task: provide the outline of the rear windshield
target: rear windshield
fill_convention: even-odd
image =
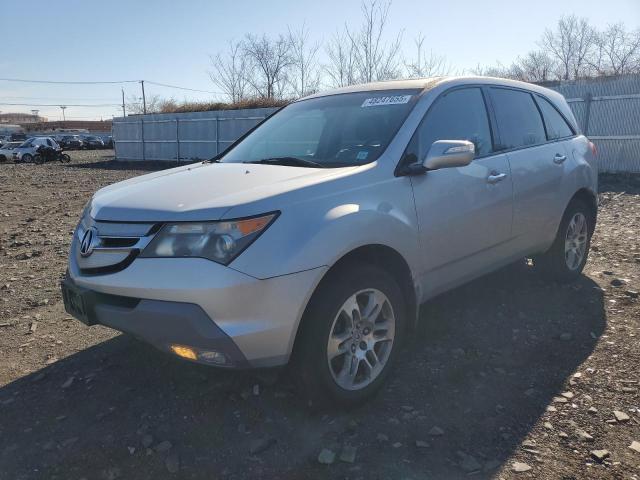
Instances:
[[[270,161],[280,159],[299,159],[309,161],[310,166],[337,167],[364,164],[374,161],[383,153],[415,104],[420,90],[412,89],[361,92],[328,96],[299,101],[286,107],[271,117],[250,134],[245,139],[224,155],[221,161],[232,163]]]

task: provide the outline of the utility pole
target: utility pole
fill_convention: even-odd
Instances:
[[[68,107],[64,106],[60,106],[61,110],[62,108],[63,120],[63,128],[66,122],[65,111],[65,109]]]
[[[145,114],[147,113],[146,106],[146,100],[144,86],[144,80],[142,80],[140,81],[142,90],[143,108],[143,113]]]
[[[122,109],[123,117],[127,116],[126,115],[125,104],[124,90],[122,87]]]

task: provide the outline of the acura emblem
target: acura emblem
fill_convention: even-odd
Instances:
[[[91,255],[98,237],[97,234],[98,233],[96,228],[93,226],[86,230],[81,240],[80,245],[80,254],[84,257]]]

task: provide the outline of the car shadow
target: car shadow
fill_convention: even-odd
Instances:
[[[387,385],[374,399],[358,409],[311,412],[295,394],[286,378],[271,382],[256,379],[253,373],[216,370],[174,359],[126,336],[119,336],[73,355],[0,388],[0,469],[2,478],[127,478],[283,478],[466,478],[470,472],[477,478],[491,478],[520,445],[551,403],[558,408],[572,408],[570,404],[553,403],[553,398],[568,388],[567,382],[590,354],[606,325],[602,290],[585,275],[572,285],[546,284],[530,268],[519,266],[505,269],[438,297],[423,306],[420,324],[402,352]],[[354,463],[347,457],[328,466],[319,464],[316,457],[326,447],[339,455],[345,445],[357,448]],[[179,474],[169,473],[179,464]]]

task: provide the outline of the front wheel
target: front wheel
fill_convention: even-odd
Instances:
[[[550,279],[562,282],[571,282],[579,277],[586,263],[590,247],[591,236],[595,227],[593,223],[593,216],[590,208],[583,200],[575,199],[569,205],[564,214],[554,242],[550,249],[542,255],[534,258],[534,266]]]
[[[22,155],[21,160],[22,163],[29,163],[33,161],[33,156],[30,154],[26,153]]]
[[[352,265],[331,273],[328,281],[323,282],[313,297],[305,314],[293,362],[304,391],[311,401],[322,404],[322,400],[329,399],[343,405],[354,405],[362,402],[374,394],[384,383],[403,338],[406,314],[406,307],[402,293],[395,279],[386,271],[371,265]]]

